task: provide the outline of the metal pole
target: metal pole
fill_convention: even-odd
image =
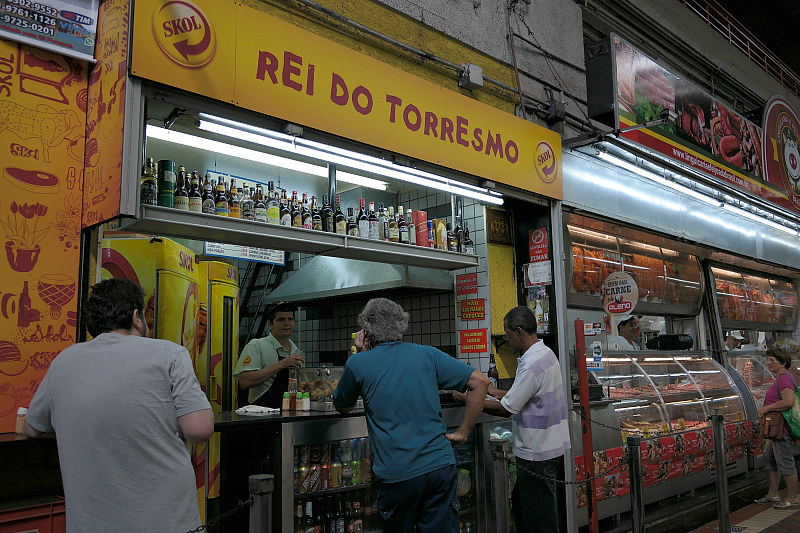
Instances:
[[[267,474],[259,474],[249,476],[249,489],[253,502],[250,508],[249,523],[249,533],[272,533],[271,509],[272,505],[272,494],[274,490],[274,476]]]
[[[599,528],[596,494],[596,480],[593,480],[594,472],[592,428],[590,421],[590,400],[588,384],[588,371],[586,365],[586,361],[584,329],[584,322],[578,318],[575,322],[576,348],[576,356],[579,386],[580,408],[584,415],[581,422],[584,463],[587,474],[587,499],[588,526],[590,533],[599,533]]]
[[[715,414],[711,415],[714,443],[717,496],[718,505],[719,531],[727,533],[731,531],[730,526],[730,510],[728,498],[728,488],[726,470],[724,432],[724,424],[720,409],[716,407]]]
[[[644,527],[643,481],[643,475],[641,459],[641,437],[635,436],[627,436],[628,454],[628,459],[630,483],[631,512],[632,522],[632,533],[644,533]]]

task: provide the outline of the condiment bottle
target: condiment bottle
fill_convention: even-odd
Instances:
[[[19,435],[24,435],[24,425],[26,414],[27,416],[28,409],[24,407],[19,407],[17,413],[15,429],[15,433]]]
[[[291,406],[291,402],[290,393],[286,391],[283,395],[282,402],[282,411],[286,411],[290,410]]]
[[[302,394],[302,411],[310,411],[310,393],[306,392]]]

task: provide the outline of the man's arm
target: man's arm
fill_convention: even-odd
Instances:
[[[24,434],[31,438],[36,438],[40,437],[47,438],[55,438],[55,433],[42,432],[36,429],[28,423],[27,419],[24,423]]]
[[[196,442],[201,442],[206,441],[214,434],[214,415],[212,409],[203,409],[178,417],[178,421],[182,434],[187,441]]]
[[[490,383],[488,377],[477,370],[473,370],[467,383],[467,388],[469,393],[466,398],[464,413],[458,429],[454,432],[445,435],[453,447],[463,444],[467,439],[472,430],[477,419],[484,407],[484,400]]]
[[[486,399],[483,408],[483,412],[496,416],[507,417],[511,416],[513,414],[506,409],[499,400],[490,399]],[[506,395],[507,391],[495,388],[490,386],[490,390],[488,394],[497,398],[501,398]],[[468,394],[456,391],[453,391],[453,398],[457,401],[462,402],[466,402],[468,398]]]
[[[275,375],[282,370],[289,368],[300,366],[305,360],[303,356],[299,354],[292,354],[287,357],[263,369],[246,371],[241,371],[238,377],[239,386],[241,390],[247,390],[256,386],[260,385]]]

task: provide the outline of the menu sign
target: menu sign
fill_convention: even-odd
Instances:
[[[0,0],[0,37],[20,42],[66,55],[93,62],[97,25],[99,0]]]
[[[800,211],[799,189],[795,191],[789,176],[800,177],[800,165],[790,133],[797,130],[785,122],[795,114],[785,102],[776,107],[783,107],[784,123],[776,116],[774,121],[769,118],[769,106],[765,114],[766,133],[723,102],[693,86],[684,79],[678,78],[617,36],[612,35],[615,69],[617,126],[622,128],[657,120],[667,110],[677,118],[674,122],[623,133],[625,137],[713,177],[785,208]],[[797,162],[793,167],[790,159],[793,153]]]

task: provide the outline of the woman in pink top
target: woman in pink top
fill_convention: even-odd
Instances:
[[[766,439],[764,451],[769,482],[769,488],[766,496],[755,500],[756,503],[767,504],[772,503],[774,508],[788,508],[800,506],[797,497],[798,478],[794,458],[796,447],[790,436],[787,426],[782,439]],[[791,365],[791,356],[789,352],[777,349],[767,350],[766,364],[771,373],[775,376],[775,380],[768,390],[765,396],[764,406],[759,410],[759,416],[765,412],[776,411],[782,411],[792,407],[795,402],[795,384],[797,379],[790,369]],[[781,474],[786,484],[786,498],[782,501],[778,491]]]

